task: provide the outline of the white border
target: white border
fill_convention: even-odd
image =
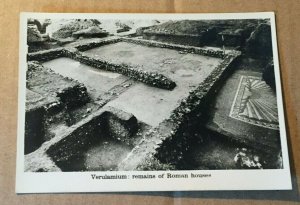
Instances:
[[[17,152],[16,185],[16,193],[47,193],[70,192],[116,192],[120,191],[124,192],[131,191],[177,191],[200,190],[283,190],[292,189],[286,135],[282,96],[281,84],[276,36],[275,18],[273,12],[263,12],[261,13],[244,13],[206,14],[93,14],[57,13],[21,13],[20,17],[20,45],[19,56],[20,60],[19,65],[18,126]],[[276,83],[280,133],[283,162],[284,169],[264,170],[223,170],[165,171],[138,171],[98,172],[60,172],[38,173],[24,172],[24,142],[25,106],[26,80],[26,55],[27,47],[26,43],[27,35],[27,18],[62,18],[66,19],[77,18],[126,19],[170,19],[174,20],[187,19],[246,19],[271,18],[272,43]],[[124,174],[129,175],[137,173],[142,174],[154,174],[157,176],[164,173],[184,173],[211,174],[211,177],[203,178],[152,179],[120,180],[92,180],[91,174],[106,174]]]

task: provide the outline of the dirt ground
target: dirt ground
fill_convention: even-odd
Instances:
[[[178,106],[180,101],[188,95],[189,91],[193,90],[196,86],[208,76],[211,72],[223,59],[208,57],[195,54],[181,54],[175,50],[142,46],[124,42],[120,42],[118,43],[104,46],[86,51],[85,54],[112,62],[117,63],[123,63],[138,67],[147,71],[156,71],[170,78],[175,81],[177,86],[171,91],[151,87],[142,83],[138,83],[130,88],[115,99],[108,103],[109,106],[115,107],[135,115],[140,120],[152,126],[157,126],[160,122],[169,117],[172,111]]]
[[[126,157],[133,147],[125,143],[114,140],[110,138],[105,138],[98,143],[91,147],[85,152],[81,155],[74,158],[64,163],[58,163],[58,166],[64,171],[100,171],[115,170],[120,162]]]
[[[107,71],[101,70],[91,67],[69,58],[62,57],[43,63],[44,66],[50,68],[57,73],[65,77],[69,77],[82,83],[87,87],[89,93],[93,100],[95,100],[109,90],[115,86],[120,84],[129,79],[128,77],[115,73]]]
[[[196,54],[188,53],[179,53],[177,50],[164,48],[150,47],[145,46],[131,43],[123,42],[118,42],[118,43],[106,45],[83,52],[90,56],[95,58],[99,58],[107,61],[121,64],[122,63],[130,65],[134,67],[148,71],[157,72],[169,77],[177,83],[177,81],[191,81],[195,83],[200,81],[204,79],[211,71],[214,68],[223,60],[218,58],[204,56]]]

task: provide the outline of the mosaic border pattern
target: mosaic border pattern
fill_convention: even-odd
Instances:
[[[229,117],[243,122],[261,127],[272,129],[279,130],[278,114],[277,109],[277,105],[266,102],[259,99],[254,100],[251,97],[253,90],[260,91],[262,94],[271,92],[271,88],[259,77],[251,76],[241,76],[239,84],[232,105],[230,112]]]

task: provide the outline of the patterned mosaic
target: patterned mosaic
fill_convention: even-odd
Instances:
[[[256,125],[262,127],[273,129],[279,129],[278,118],[277,105],[276,94],[261,78],[252,76],[242,76],[233,102],[229,116],[232,118],[251,124]]]

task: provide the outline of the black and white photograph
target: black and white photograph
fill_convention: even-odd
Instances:
[[[25,192],[28,185],[28,192],[52,192],[168,190],[207,190],[228,189],[257,189],[288,189],[290,185],[290,177],[280,78],[280,72],[276,43],[275,21],[273,13],[239,14],[151,14],[147,15],[137,14],[126,15],[118,14],[44,14],[24,13],[21,19],[20,41],[20,66],[19,123],[17,173],[17,182],[20,192]],[[67,181],[78,175],[81,179],[73,179],[77,187],[55,188],[55,183],[63,184],[64,175]],[[43,179],[51,181],[52,185],[43,188],[35,186]],[[26,177],[38,180],[30,185],[26,184]],[[230,179],[241,180],[241,184],[228,184]],[[145,184],[145,188],[136,187],[136,183]]]

